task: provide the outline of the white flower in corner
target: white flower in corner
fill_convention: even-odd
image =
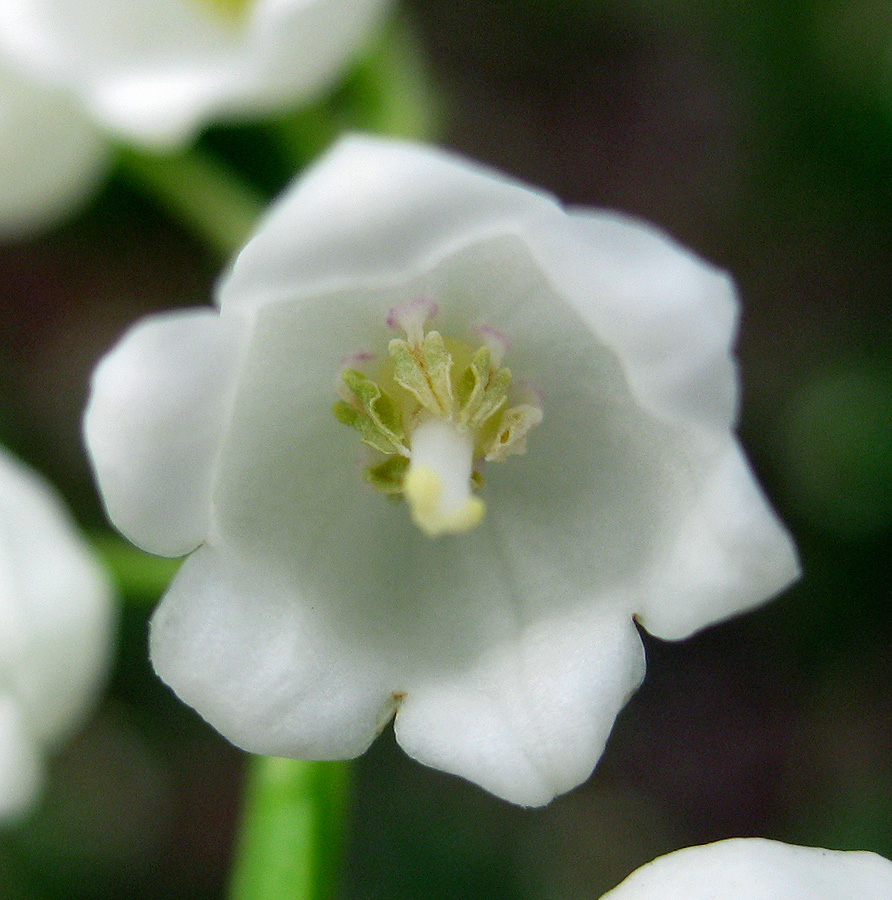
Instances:
[[[305,100],[325,86],[358,50],[389,0],[120,0],[0,0],[0,47],[33,76],[77,93],[96,121],[125,140],[159,149],[185,143],[204,125],[217,120],[262,116]]]
[[[739,838],[683,849],[659,858],[635,871],[619,886],[603,896],[602,900],[728,900],[851,900],[858,898],[877,900],[892,900],[892,862],[876,854],[862,851],[837,851],[790,845],[765,839]]]
[[[78,206],[92,191],[106,171],[108,156],[105,138],[72,97],[56,89],[28,81],[0,63],[0,238],[22,237],[56,222]]]
[[[109,661],[113,607],[106,578],[77,533],[59,499],[37,475],[0,450],[0,820],[23,811],[34,798],[40,785],[45,751],[79,725],[101,683]]]
[[[159,675],[233,742],[256,753],[303,758],[347,758],[361,753],[395,713],[396,739],[418,761],[461,775],[518,804],[539,805],[582,782],[592,771],[619,711],[644,674],[643,650],[633,619],[661,638],[679,638],[770,598],[798,574],[792,543],[759,491],[734,436],[736,376],[729,350],[738,308],[730,280],[649,226],[616,214],[564,211],[552,198],[434,149],[367,138],[343,140],[276,205],[219,286],[218,308],[154,316],[137,325],[99,365],[86,418],[86,437],[111,520],[138,545],[165,556],[191,553],[153,619],[151,653]]]

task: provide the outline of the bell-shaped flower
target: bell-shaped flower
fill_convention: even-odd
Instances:
[[[305,100],[325,86],[358,50],[389,0],[119,0],[0,0],[0,46],[27,73],[77,94],[95,121],[126,141],[159,149],[184,144],[203,126],[216,121],[266,115]]]
[[[86,437],[110,518],[137,545],[164,556],[191,553],[152,620],[151,654],[160,677],[234,743],[255,753],[302,758],[347,758],[361,753],[394,715],[397,740],[418,761],[465,777],[518,804],[539,805],[585,780],[600,756],[614,719],[644,674],[644,655],[635,620],[659,637],[675,639],[765,601],[798,574],[794,548],[755,482],[734,435],[737,383],[730,348],[739,306],[730,280],[650,226],[618,214],[564,210],[550,197],[435,149],[358,136],[342,141],[277,203],[218,287],[218,307],[153,316],[136,325],[98,366],[86,418]]]
[[[0,450],[0,820],[23,811],[34,798],[40,786],[45,752],[80,724],[101,683],[110,658],[113,611],[109,586],[104,574],[77,533],[58,497],[37,475]]]
[[[59,90],[27,80],[0,63],[0,211],[0,238],[22,237],[56,222],[78,206],[89,194],[105,173],[108,156],[105,138],[73,98]]]
[[[617,887],[603,896],[602,900],[747,900],[851,900],[855,898],[892,899],[892,862],[874,853],[863,851],[838,851],[790,845],[760,838],[736,838],[701,846],[690,847],[665,855],[638,869]]]

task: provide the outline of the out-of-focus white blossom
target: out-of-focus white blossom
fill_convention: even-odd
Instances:
[[[365,42],[389,0],[120,0],[0,0],[0,47],[24,72],[77,94],[95,122],[126,141],[154,148],[181,146],[205,125],[216,121],[259,117],[305,101],[328,84]]]
[[[40,786],[45,752],[80,724],[102,682],[110,658],[113,610],[107,578],[76,531],[58,497],[39,476],[0,450],[0,819],[22,812],[34,798]]]
[[[616,888],[603,896],[602,900],[747,900],[889,900],[892,896],[892,862],[874,853],[859,851],[838,851],[790,845],[765,839],[739,838],[682,849],[659,858],[635,871]]]
[[[735,439],[737,381],[731,349],[739,305],[730,279],[645,223],[612,212],[566,211],[548,196],[436,149],[354,137],[341,142],[276,204],[219,286],[218,308],[151,316],[133,328],[97,368],[85,434],[109,514],[130,540],[158,555],[190,554],[152,620],[151,655],[160,676],[233,742],[255,753],[317,759],[357,756],[394,715],[397,741],[419,761],[463,776],[518,804],[539,805],[585,780],[597,762],[617,714],[644,674],[644,654],[635,621],[661,638],[676,639],[763,602],[797,576],[793,544],[765,500]]]
[[[108,160],[107,142],[101,132],[73,97],[59,89],[27,80],[0,62],[0,238],[23,237],[58,221],[81,204],[104,175]]]

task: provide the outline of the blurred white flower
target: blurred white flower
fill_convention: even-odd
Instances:
[[[109,156],[105,139],[73,98],[59,90],[27,81],[0,62],[0,224],[0,238],[22,237],[56,222],[80,204],[90,193],[105,173]]]
[[[0,48],[27,73],[77,94],[95,121],[122,139],[158,150],[186,143],[202,127],[214,121],[266,115],[305,100],[325,86],[360,48],[389,0],[119,0],[0,0]]]
[[[45,751],[79,725],[102,682],[110,658],[113,608],[107,579],[75,529],[58,497],[36,474],[0,450],[0,819],[19,813],[34,799],[40,784]]]
[[[218,308],[152,316],[134,327],[97,368],[86,418],[86,439],[111,519],[135,544],[163,556],[191,553],[154,617],[150,650],[159,675],[234,743],[256,753],[303,758],[347,758],[361,753],[394,714],[397,740],[417,760],[463,776],[518,804],[539,805],[585,780],[597,762],[617,713],[644,675],[644,657],[634,619],[658,637],[676,639],[764,601],[797,577],[795,550],[755,482],[734,435],[737,381],[730,351],[738,304],[730,280],[646,224],[610,212],[564,211],[552,198],[435,149],[355,137],[340,143],[275,206],[219,286]]]
[[[892,862],[876,854],[862,851],[837,851],[790,845],[770,840],[737,838],[702,846],[689,847],[659,858],[635,871],[617,887],[603,896],[602,900],[739,900],[852,900],[856,898],[887,900],[892,897]]]

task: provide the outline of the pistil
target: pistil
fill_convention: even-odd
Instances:
[[[403,484],[403,492],[409,505],[413,522],[430,536],[462,532],[473,528],[482,520],[485,510],[484,503],[471,492],[471,481],[474,459],[474,435],[445,419],[429,418],[421,422],[411,433],[411,457]]]

